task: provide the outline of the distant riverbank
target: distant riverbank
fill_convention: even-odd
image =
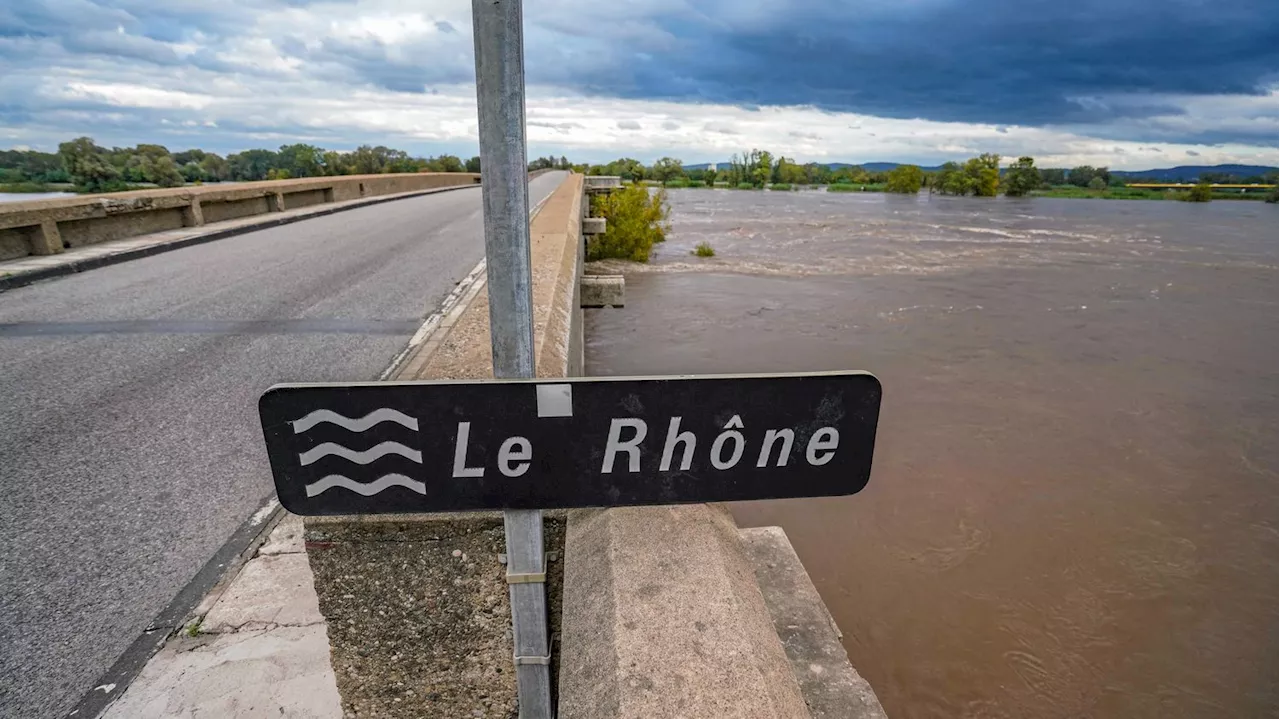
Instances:
[[[1093,190],[1072,185],[1066,185],[1038,190],[1032,190],[1031,196],[1079,199],[1133,200],[1178,200],[1180,191],[1121,186],[1111,187],[1100,190]],[[1249,200],[1262,201],[1268,199],[1268,193],[1257,191],[1246,192],[1218,190],[1212,193],[1212,200]]]
[[[1177,200],[1180,193],[1176,191],[1121,186],[1095,190],[1068,185],[1031,191],[1030,196],[1073,199],[1134,200]],[[759,188],[749,186],[731,187],[726,183],[716,183],[715,187],[676,181],[666,184],[665,189],[728,189],[746,191],[797,191],[858,192],[881,193],[886,192],[886,185],[882,183],[852,184],[836,184],[821,186],[799,185],[775,185]],[[1215,191],[1212,195],[1212,200],[1237,200],[1266,201],[1269,194],[1262,192]],[[653,187],[664,187],[661,183],[645,180],[646,185]],[[922,190],[922,194],[931,194],[926,190]]]

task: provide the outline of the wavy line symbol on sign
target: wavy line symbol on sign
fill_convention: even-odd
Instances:
[[[332,442],[326,442],[318,445],[304,452],[299,455],[300,464],[304,466],[313,463],[326,456],[332,455],[341,457],[356,464],[367,465],[387,455],[399,455],[419,464],[423,463],[421,452],[392,441],[384,441],[367,450],[357,451]]]
[[[308,497],[314,497],[334,487],[339,487],[364,496],[371,496],[391,487],[396,486],[403,487],[419,494],[425,495],[425,484],[400,474],[386,474],[375,481],[365,484],[359,483],[341,475],[328,475],[314,483],[306,485],[305,489]]]
[[[419,429],[418,420],[396,410],[388,408],[379,408],[360,418],[349,418],[330,410],[324,409],[312,411],[300,419],[291,421],[295,434],[302,433],[319,424],[326,422],[334,424],[353,432],[363,432],[380,423],[390,421],[415,431]]]

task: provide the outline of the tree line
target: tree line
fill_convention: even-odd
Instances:
[[[161,144],[139,144],[133,147],[100,147],[88,136],[61,143],[56,154],[23,149],[0,151],[0,184],[35,184],[72,183],[78,191],[102,192],[127,189],[139,185],[170,187],[191,183],[265,180],[342,175],[426,172],[480,172],[480,157],[464,159],[448,154],[433,157],[413,157],[404,151],[383,146],[363,145],[345,153],[303,143],[283,145],[277,150],[253,149],[223,156],[199,149],[172,152]],[[567,160],[548,158],[554,166],[568,166]]]
[[[302,143],[281,145],[278,150],[252,149],[223,156],[196,148],[174,152],[159,144],[104,148],[86,136],[60,144],[57,154],[26,150],[0,150],[0,184],[73,184],[78,191],[114,191],[142,185],[169,187],[191,183],[264,180],[341,175],[422,172],[480,172],[480,157],[465,159],[448,154],[432,157],[414,157],[402,150],[367,144],[345,152]],[[953,195],[1023,195],[1038,189],[1069,186],[1098,191],[1126,184],[1106,167],[1036,168],[1034,158],[1023,156],[1002,169],[1000,156],[986,153],[962,162],[949,162],[930,172],[911,164],[884,171],[869,170],[855,165],[834,167],[814,162],[804,164],[766,150],[754,149],[733,155],[728,163],[687,169],[679,158],[662,157],[649,166],[631,157],[600,164],[573,164],[565,157],[539,157],[528,163],[529,169],[570,169],[590,175],[618,175],[626,181],[656,181],[671,187],[694,185],[758,188],[769,186],[821,185],[855,189],[868,188],[900,193],[914,193],[922,190]],[[1240,178],[1222,173],[1205,173],[1201,182],[1274,182],[1274,176]]]
[[[574,169],[592,175],[620,176],[624,181],[633,182],[651,180],[670,185],[704,184],[708,186],[726,182],[731,187],[747,187],[760,188],[770,185],[880,184],[886,181],[887,172],[870,172],[858,166],[833,168],[819,163],[798,164],[793,159],[764,150],[754,149],[731,157],[730,161],[719,166],[685,168],[681,160],[670,157],[661,158],[648,167],[633,158],[621,158],[605,164],[575,165]]]
[[[1038,168],[1033,157],[1023,155],[1002,168],[1002,158],[995,154],[982,154],[962,162],[948,162],[929,172],[917,165],[899,165],[891,170],[873,171],[856,165],[835,167],[817,163],[800,164],[789,158],[763,150],[755,149],[731,156],[729,163],[686,169],[680,159],[665,156],[648,166],[632,158],[623,158],[602,164],[572,166],[577,170],[594,175],[618,175],[625,181],[655,181],[669,187],[696,185],[723,186],[746,189],[770,186],[825,185],[840,188],[852,186],[909,194],[925,190],[939,194],[985,196],[1006,195],[1019,196],[1054,187],[1075,187],[1096,191],[1123,186],[1128,182],[1144,182],[1139,178],[1123,179],[1105,167]],[[1199,182],[1275,183],[1274,175],[1241,178],[1224,173],[1204,173]]]

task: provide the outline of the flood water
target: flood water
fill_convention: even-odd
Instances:
[[[73,197],[78,196],[74,193],[62,192],[13,193],[0,192],[0,203],[11,202],[21,202],[50,199],[56,199],[66,197]]]
[[[1277,706],[1277,207],[1247,202],[1186,203],[1055,199],[908,198],[879,195],[671,190],[673,231],[650,265],[627,270],[625,309],[587,311],[587,372],[604,375],[868,369],[885,386],[877,453],[869,486],[855,497],[746,503],[733,507],[741,526],[782,525],[836,619],[852,662],[871,683],[891,717],[1275,717]],[[705,239],[717,257],[698,260],[689,251]]]

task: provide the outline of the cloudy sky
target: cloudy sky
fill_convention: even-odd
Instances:
[[[625,155],[648,161],[667,154],[692,162],[719,160],[756,146],[806,161],[898,161],[931,164],[984,152],[1034,155],[1042,166],[1090,163],[1124,169],[1230,162],[1277,165],[1277,7],[1275,1],[1118,0],[525,0],[529,152],[598,161]],[[0,2],[0,145],[56,149],[57,142],[86,133],[107,146],[156,141],[174,150],[196,146],[223,152],[302,141],[343,150],[368,142],[406,149],[416,154],[477,153],[470,3],[464,0],[16,0]]]

